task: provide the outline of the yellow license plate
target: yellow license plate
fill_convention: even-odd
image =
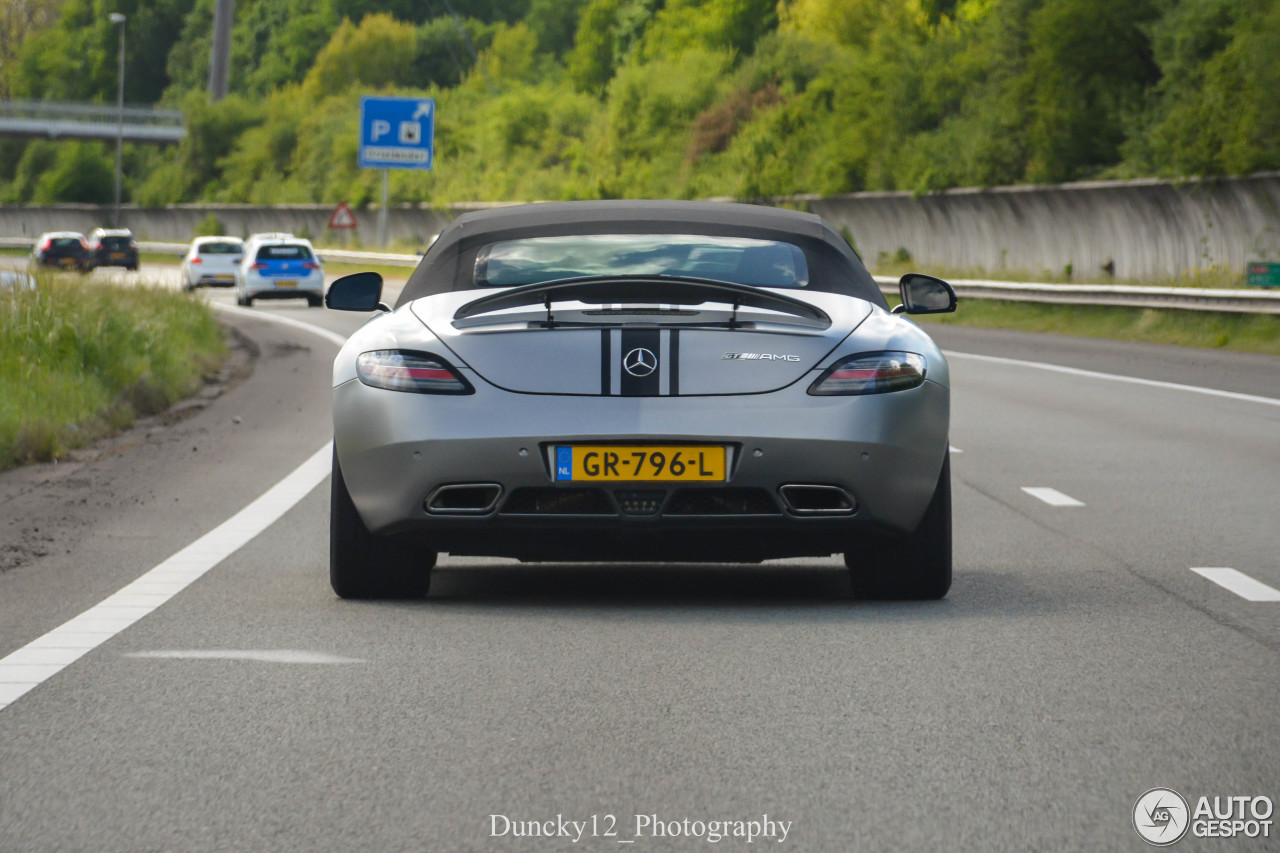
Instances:
[[[297,282],[292,280],[282,280],[276,282],[276,287],[281,287],[290,288],[296,286]]]
[[[626,446],[562,445],[555,448],[555,480],[560,481],[725,481],[727,468],[725,447],[716,446]]]
[[[75,264],[75,260],[71,258],[63,258],[58,262],[63,266],[71,266]]]
[[[109,257],[113,260],[120,260],[124,258],[124,253],[111,253]]]

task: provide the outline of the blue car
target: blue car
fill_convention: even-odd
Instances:
[[[309,241],[287,234],[259,234],[251,237],[245,247],[244,255],[236,274],[237,304],[250,307],[255,299],[304,298],[313,308],[322,305],[324,294],[324,275],[321,263]]]

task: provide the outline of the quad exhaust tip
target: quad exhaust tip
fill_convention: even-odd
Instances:
[[[470,484],[454,484],[437,487],[424,502],[424,510],[431,514],[467,514],[478,515],[493,512],[502,494],[502,486],[494,483]]]
[[[780,487],[779,492],[788,512],[797,515],[847,515],[855,513],[858,507],[856,499],[845,489],[839,486],[818,484],[788,484]]]

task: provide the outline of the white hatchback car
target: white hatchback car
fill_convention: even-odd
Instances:
[[[230,287],[235,285],[237,269],[245,253],[244,241],[236,237],[218,236],[204,236],[193,241],[181,263],[181,269],[184,288],[189,291],[205,285]]]
[[[245,253],[236,274],[237,303],[247,307],[256,299],[305,298],[311,307],[322,306],[324,296],[324,274],[322,266],[310,241],[287,234],[259,234],[251,236],[245,246]]]

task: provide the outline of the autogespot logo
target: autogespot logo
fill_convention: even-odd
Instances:
[[[1168,788],[1153,788],[1144,793],[1135,803],[1132,818],[1134,828],[1145,841],[1156,846],[1168,846],[1180,841],[1187,831],[1191,821],[1187,802],[1180,794]]]

